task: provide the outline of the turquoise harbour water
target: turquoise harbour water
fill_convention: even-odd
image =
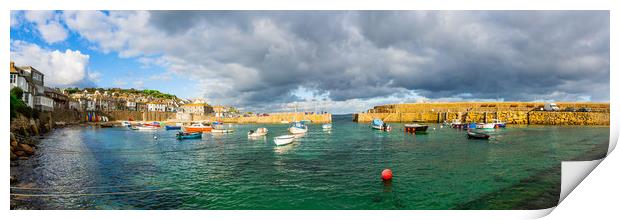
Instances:
[[[178,141],[174,137],[176,131],[134,131],[121,128],[70,127],[53,131],[42,140],[32,162],[34,168],[22,180],[33,183],[27,189],[13,188],[10,193],[23,194],[54,195],[49,196],[17,198],[23,202],[40,209],[450,209],[547,208],[521,205],[537,199],[537,191],[557,197],[555,190],[560,183],[558,166],[562,160],[575,159],[588,160],[601,158],[608,151],[609,127],[517,126],[491,131],[492,140],[468,140],[464,131],[431,124],[427,135],[404,134],[402,124],[391,124],[395,129],[391,132],[382,132],[370,129],[369,125],[352,122],[349,116],[334,116],[333,130],[329,132],[323,131],[320,124],[311,124],[309,133],[290,145],[276,147],[272,137],[285,134],[288,125],[232,125],[236,132],[229,134],[205,134],[202,139]],[[268,138],[247,139],[247,130],[265,127],[269,129]],[[385,168],[393,169],[394,179],[386,184],[380,180],[380,173]],[[535,182],[539,176],[551,180]]]

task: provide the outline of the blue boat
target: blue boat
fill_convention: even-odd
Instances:
[[[165,128],[167,130],[180,130],[181,128],[181,126],[172,126],[166,125]]]
[[[180,140],[185,139],[200,139],[202,137],[202,133],[200,132],[189,133],[183,132],[179,132],[176,136],[176,138]]]
[[[380,130],[382,129],[384,122],[382,120],[378,119],[373,119],[371,123],[372,128]]]

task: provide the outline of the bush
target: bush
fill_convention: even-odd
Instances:
[[[18,113],[21,114],[26,117],[31,118],[38,118],[39,116],[39,111],[36,110],[29,107],[24,103],[22,99],[17,96],[18,95],[23,95],[23,93],[19,93],[20,89],[19,91],[15,90],[15,94],[13,89],[11,90],[10,99],[10,117],[12,118],[16,117]]]
[[[19,99],[21,99],[23,95],[23,91],[22,89],[18,87],[15,87],[10,90],[10,94],[14,96]]]

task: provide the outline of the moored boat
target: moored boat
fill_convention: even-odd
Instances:
[[[212,125],[213,129],[210,131],[213,133],[231,133],[235,130],[229,127],[228,128],[226,127],[221,123],[217,123]]]
[[[258,128],[255,132],[254,130],[250,130],[248,133],[248,137],[258,137],[267,135],[268,131],[268,129],[263,127],[260,128]]]
[[[372,120],[371,125],[372,128],[378,130],[387,131],[391,131],[391,126],[388,125],[380,119],[376,119],[376,118]]]
[[[300,122],[294,122],[291,127],[288,129],[290,133],[295,134],[302,134],[307,132],[308,131],[308,127]]]
[[[166,125],[165,128],[167,130],[179,130],[183,127],[181,126],[176,126]]]
[[[209,125],[207,125],[203,123],[194,123],[188,126],[184,126],[182,129],[186,132],[190,133],[195,132],[211,132],[213,128]]]
[[[504,122],[498,119],[493,119],[492,122],[493,123],[499,128],[505,128],[506,126],[506,122]]]
[[[102,128],[110,128],[114,127],[114,125],[109,123],[105,123],[98,125]]]
[[[199,139],[203,136],[202,135],[200,132],[188,133],[179,131],[181,132],[177,133],[176,138],[180,140],[183,139]]]
[[[492,123],[478,123],[476,126],[477,129],[494,129],[496,126],[496,124]]]
[[[274,142],[277,146],[284,145],[292,143],[295,139],[295,136],[293,135],[283,135],[274,138]]]
[[[428,128],[428,125],[412,124],[405,124],[404,127],[405,132],[415,133],[420,132],[426,132]]]
[[[122,121],[121,124],[121,126],[126,127],[131,127],[131,123],[128,121]]]
[[[467,131],[467,135],[469,139],[489,139],[490,137],[490,135],[486,134],[481,132]]]
[[[322,127],[323,130],[331,130],[332,128],[332,124],[323,124]]]
[[[158,122],[154,122],[150,123],[146,123],[142,125],[144,126],[155,127],[161,127],[161,124]]]
[[[158,128],[159,127],[149,126],[140,125],[136,126],[132,126],[131,129],[136,130],[141,130],[146,131],[157,130]]]

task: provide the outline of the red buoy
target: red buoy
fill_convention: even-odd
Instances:
[[[382,171],[381,175],[383,180],[391,180],[392,178],[392,171],[390,169],[386,169]]]

